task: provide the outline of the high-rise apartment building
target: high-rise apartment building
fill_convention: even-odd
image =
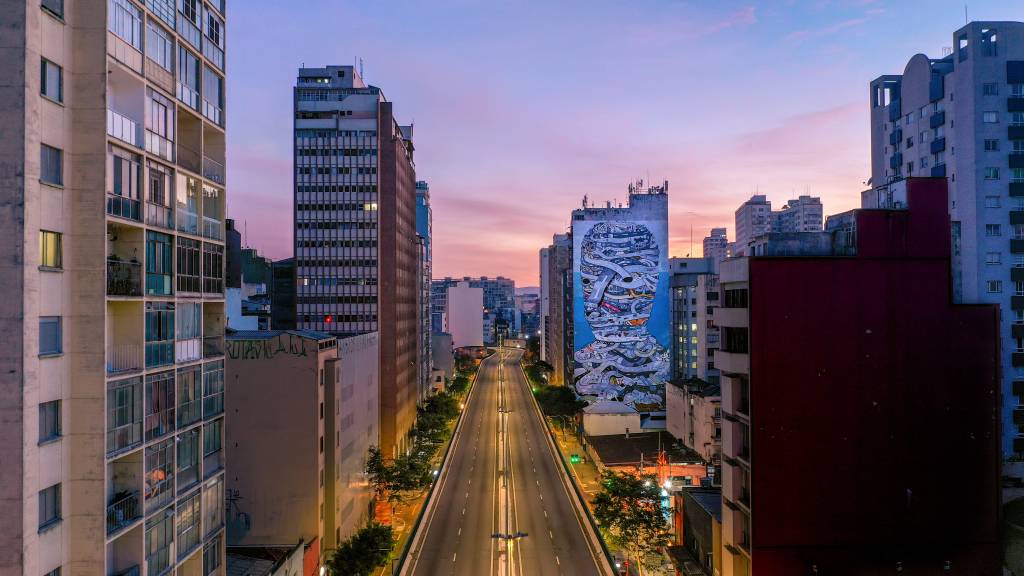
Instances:
[[[431,321],[432,317],[431,300],[432,260],[432,209],[430,203],[430,194],[428,182],[416,181],[416,231],[420,242],[419,267],[419,287],[417,305],[417,312],[419,316],[418,335],[417,379],[419,401],[424,400],[430,391],[431,357]]]
[[[883,75],[870,83],[872,180],[876,186],[911,176],[947,177],[949,185],[949,211],[952,222],[953,266],[953,293],[956,301],[967,303],[997,303],[1003,311],[1000,328],[1002,357],[1002,449],[1005,457],[1024,455],[1024,286],[1024,22],[971,22],[952,34],[952,52],[939,60],[920,54],[912,56],[901,75]],[[871,190],[862,196],[863,207],[892,207],[894,201]]]
[[[707,329],[700,319],[705,315],[700,313],[698,302],[698,281],[701,276],[713,275],[717,264],[709,258],[669,258],[669,267],[671,278],[672,300],[671,306],[672,326],[672,379],[680,382],[697,376],[699,365],[705,360],[699,356],[700,342],[706,338]]]
[[[772,210],[770,201],[768,201],[765,195],[754,195],[740,206],[735,212],[735,251],[734,256],[745,255],[747,247],[756,238],[771,231]]]
[[[7,239],[2,248],[0,327],[8,343],[0,361],[3,377],[0,387],[0,574],[223,574],[224,477],[222,465],[223,405],[225,142],[224,86],[225,10],[224,0],[77,0],[8,1],[0,18],[0,40],[4,47],[0,157],[0,228]]]
[[[484,289],[480,287],[474,287],[467,281],[459,281],[455,285],[447,287],[446,310],[446,332],[450,334],[452,339],[452,346],[456,348],[484,346],[485,336],[481,319],[485,305]]]
[[[646,186],[642,181],[628,186],[628,206],[613,206],[610,201],[603,207],[590,207],[585,197],[582,208],[572,211],[572,265],[573,383],[578,394],[623,402],[642,411],[664,406],[664,382],[671,376],[671,292],[668,259],[668,181],[660,186]]]
[[[780,210],[771,212],[771,232],[806,232],[821,231],[823,226],[823,207],[819,198],[801,194],[798,198],[789,200]]]
[[[892,184],[887,191],[902,209],[857,210],[829,218],[829,231],[768,237],[754,256],[723,261],[719,279],[724,304],[714,312],[722,333],[722,348],[715,352],[715,364],[721,373],[724,576],[759,574],[878,574],[890,572],[919,576],[957,572],[993,576],[1001,574],[999,531],[998,308],[992,305],[960,305],[952,302],[946,180],[917,177]],[[948,454],[957,454],[955,475],[949,473]]]
[[[553,370],[548,381],[555,386],[571,383],[571,378],[566,378],[567,373],[571,373],[571,341],[566,345],[572,319],[566,310],[571,310],[572,296],[567,283],[571,279],[572,261],[572,242],[569,234],[557,234],[553,236],[552,244],[541,251],[541,309],[542,317],[540,322],[542,335],[541,348],[542,358],[552,366]]]
[[[411,126],[400,126],[394,118],[393,107],[379,88],[366,85],[353,65],[300,69],[294,94],[296,314],[298,328],[328,332],[341,337],[380,331],[381,447],[386,456],[405,450],[408,432],[414,421],[418,396],[419,316],[417,306],[420,296],[419,262],[422,244],[417,240],[415,172]]]
[[[444,312],[448,307],[448,288],[465,281],[470,287],[483,289],[483,304],[482,331],[485,345],[494,345],[513,331],[516,316],[515,285],[513,279],[499,277],[457,278],[448,277],[433,281],[431,290],[432,296],[431,303],[435,314]]]
[[[712,228],[709,235],[703,239],[703,257],[712,259],[713,262],[717,263],[727,257],[727,251],[728,241],[726,228]]]
[[[714,363],[714,351],[720,347],[720,330],[715,321],[715,311],[720,305],[719,274],[698,274],[695,293],[696,301],[697,323],[703,333],[697,341],[697,357],[696,375],[699,379],[714,384],[719,383],[719,372]],[[714,265],[717,272],[718,263]]]

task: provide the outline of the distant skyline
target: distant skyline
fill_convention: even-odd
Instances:
[[[433,276],[507,276],[524,286],[538,285],[538,250],[568,228],[570,212],[586,194],[592,202],[624,201],[631,180],[670,181],[670,256],[700,255],[701,240],[712,227],[727,227],[733,239],[733,212],[750,194],[763,193],[777,206],[803,193],[821,197],[826,215],[856,207],[869,174],[868,82],[881,74],[900,74],[910,57],[920,52],[939,58],[965,20],[963,2],[885,2],[870,0],[699,3],[661,0],[478,3],[469,1],[352,3],[312,0],[299,3],[248,0],[228,5],[228,132],[229,212],[248,245],[275,259],[291,256],[292,154],[292,88],[298,67],[364,62],[366,82],[382,88],[401,122],[415,124],[417,177],[430,183],[434,222]],[[969,4],[969,18],[977,20],[1021,19],[1019,4],[989,0]]]

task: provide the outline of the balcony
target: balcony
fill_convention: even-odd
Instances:
[[[149,225],[164,228],[170,230],[174,230],[174,212],[172,208],[147,201],[146,206],[145,222]]]
[[[903,133],[901,128],[896,128],[890,133],[889,138],[889,144],[893,146],[897,145],[902,141],[902,137]]]
[[[152,575],[159,575],[170,568],[170,559],[171,555],[170,546],[158,549],[148,554],[146,558],[146,573]]]
[[[1024,239],[1015,238],[1010,240],[1010,249],[1011,253],[1018,254],[1024,254]]]
[[[936,154],[945,150],[946,146],[946,138],[937,138],[939,139],[932,140],[929,146],[931,154]]]
[[[202,236],[210,239],[219,240],[223,240],[224,236],[224,222],[218,219],[205,216],[202,217]]]
[[[159,438],[174,431],[175,429],[175,409],[172,407],[145,416],[145,436],[147,441]]]
[[[223,469],[223,450],[221,449],[204,456],[203,463],[203,473],[204,479],[208,479],[218,472]]]
[[[207,359],[212,358],[220,357],[224,355],[225,342],[224,335],[219,335],[215,336],[208,336],[203,338],[203,357]]]
[[[1009,185],[1009,196],[1014,197],[1024,197],[1024,181],[1011,181]]]
[[[1008,158],[1008,162],[1009,168],[1014,169],[1019,169],[1024,168],[1024,153],[1021,153],[1010,153]]]
[[[170,162],[174,162],[174,143],[170,140],[155,133],[147,129],[145,132],[145,150]]]
[[[107,429],[107,455],[114,455],[118,453],[132,448],[142,443],[142,421],[137,421],[112,428]]]
[[[946,168],[946,164],[943,163],[935,166],[931,167],[930,172],[930,177],[946,177],[947,173]]]
[[[1024,97],[1014,96],[1010,96],[1007,100],[1007,108],[1009,112],[1017,112],[1024,111]]]
[[[108,192],[106,195],[106,211],[109,215],[117,217],[141,222],[141,204],[139,200],[123,196],[116,195]]]
[[[108,259],[106,268],[107,296],[134,297],[142,297],[142,266],[140,262],[134,261],[125,262],[118,259]]]
[[[1011,337],[1015,339],[1024,339],[1024,324],[1012,324],[1011,327]]]
[[[225,169],[223,164],[205,155],[202,158],[202,176],[208,179],[219,184],[224,185],[225,179]]]
[[[147,368],[151,368],[173,364],[174,362],[175,340],[165,340],[163,341],[156,341],[146,342],[145,347],[145,363]]]
[[[143,148],[143,129],[142,124],[122,114],[107,108],[107,134],[112,137],[138,148]]]
[[[724,374],[749,374],[749,354],[726,352],[720,349],[714,350],[714,365]]]
[[[106,354],[106,370],[108,375],[114,375],[128,373],[142,370],[143,366],[143,361],[142,346],[138,344],[126,343],[108,344]]]
[[[1008,139],[1013,140],[1024,140],[1024,125],[1021,125],[1012,125],[1008,126]]]
[[[1024,296],[1018,295],[1012,295],[1011,298],[1010,306],[1012,310],[1024,310]]]
[[[181,14],[179,14],[177,18],[177,31],[182,37],[185,40],[195,48],[200,50],[202,36],[200,30],[196,25]]]
[[[172,275],[168,274],[153,272],[146,272],[146,294],[156,296],[169,296],[173,294],[172,279]]]
[[[193,400],[179,404],[177,411],[177,425],[179,429],[184,428],[202,419],[202,399],[198,398]]]
[[[194,173],[199,174],[202,172],[202,167],[201,156],[198,151],[192,149],[179,143],[178,148],[178,165]]]
[[[902,153],[897,153],[890,157],[889,165],[891,169],[895,169],[901,166],[902,162]]]
[[[138,492],[121,492],[116,494],[113,501],[107,506],[106,521],[106,532],[108,536],[113,535],[141,518],[142,514]]]
[[[1013,367],[1024,367],[1024,352],[1012,352],[1011,363]]]
[[[1011,225],[1024,224],[1024,210],[1011,210],[1009,213],[1009,221]]]
[[[900,100],[896,99],[891,101],[888,108],[888,117],[889,121],[894,123],[899,121],[901,118],[901,106]]]
[[[945,111],[940,111],[933,114],[929,119],[929,124],[930,128],[934,129],[941,126],[945,123]]]
[[[1015,282],[1024,282],[1024,267],[1013,267],[1010,272],[1011,280]]]

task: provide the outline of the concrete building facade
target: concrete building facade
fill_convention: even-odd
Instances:
[[[708,477],[711,484],[721,484],[721,473],[722,437],[721,430],[721,393],[720,386],[695,378],[684,381],[672,381],[666,388],[667,428],[669,432],[686,446],[701,456],[708,468]]]
[[[419,394],[420,324],[418,309],[421,286],[419,263],[423,245],[417,238],[414,151],[411,126],[400,126],[395,119],[392,105],[379,88],[365,84],[354,66],[329,66],[322,68],[300,68],[294,92],[295,207],[296,317],[297,328],[322,331],[342,337],[380,331],[381,434],[382,450],[389,457],[406,450]]]
[[[3,70],[0,159],[0,226],[5,236],[0,267],[0,326],[8,342],[2,355],[0,391],[0,574],[99,574],[138,573],[223,574],[223,469],[221,461],[223,397],[225,141],[224,85],[225,9],[223,0],[195,1],[180,5],[170,1],[86,0],[71,2],[44,0],[7,2],[0,18]],[[199,446],[206,445],[216,457],[206,463]]]
[[[471,288],[480,288],[483,292],[483,309],[481,319],[483,337],[485,345],[495,345],[503,338],[517,336],[516,323],[517,316],[514,280],[500,276],[491,278],[487,277],[471,277],[455,278],[449,277],[433,280],[431,304],[435,315],[446,313],[448,302],[448,288],[465,282]]]
[[[700,364],[706,362],[705,358],[700,356],[701,342],[706,339],[708,330],[706,324],[701,322],[701,318],[706,315],[706,311],[701,312],[698,301],[698,282],[701,276],[713,275],[717,264],[710,258],[669,258],[669,268],[671,276],[672,304],[671,314],[672,318],[672,378],[679,381],[697,377]]]
[[[952,33],[952,53],[937,59],[921,54],[913,55],[900,75],[884,75],[870,82],[872,182],[877,186],[912,176],[947,177],[950,193],[948,206],[952,224],[954,298],[961,303],[998,303],[1003,311],[1001,322],[1002,407],[1003,455],[1018,460],[1024,453],[1024,303],[1024,153],[1024,22],[972,22]],[[872,189],[862,196],[862,207],[890,207],[898,199],[880,196]],[[1018,464],[1009,465],[1007,472],[1020,478],[1024,473]]]
[[[378,334],[372,333],[340,339],[326,333],[300,330],[292,331],[239,331],[228,335],[227,379],[236,386],[227,396],[237,403],[227,418],[235,429],[228,433],[228,457],[231,462],[228,541],[231,546],[279,546],[295,541],[318,542],[320,551],[334,549],[369,519],[372,490],[363,470],[369,448],[378,444],[379,381],[378,376]]]
[[[703,238],[703,251],[702,253],[704,258],[709,258],[716,263],[724,259],[727,255],[727,247],[729,242],[727,236],[727,228],[712,228],[708,237]]]
[[[823,207],[819,198],[801,194],[798,198],[789,200],[780,210],[771,212],[771,232],[810,232],[823,230]]]
[[[432,209],[430,203],[430,194],[428,182],[416,181],[416,231],[420,241],[419,276],[420,280],[417,303],[417,312],[419,317],[418,332],[417,380],[419,401],[424,401],[430,392],[431,356],[432,313],[431,306],[432,258]]]
[[[473,287],[467,282],[460,282],[447,288],[446,307],[447,332],[451,335],[453,348],[484,346],[485,340],[481,319],[485,307],[484,302],[484,289],[480,287]]]
[[[754,195],[740,206],[735,212],[735,247],[733,256],[744,255],[751,241],[759,236],[771,231],[772,210],[770,202],[765,195]]]
[[[562,385],[571,382],[571,357],[571,314],[572,300],[570,287],[572,263],[572,242],[569,234],[558,234],[553,237],[552,245],[542,250],[541,257],[541,304],[542,317],[540,323],[542,335],[541,350],[542,358],[554,368],[549,380],[551,385]]]
[[[788,237],[776,248],[770,241],[753,257],[728,259],[721,266],[722,307],[715,311],[722,333],[722,348],[714,353],[721,374],[723,425],[723,574],[881,573],[899,566],[903,574],[927,576],[962,566],[978,576],[1001,575],[998,325],[999,308],[991,305],[958,305],[952,300],[950,229],[945,178],[914,178],[901,181],[903,208],[861,210],[830,217],[829,233],[805,233],[807,252],[801,252],[798,240]],[[947,455],[957,454],[956,474],[948,474]],[[814,474],[792,474],[807,467],[813,457]]]

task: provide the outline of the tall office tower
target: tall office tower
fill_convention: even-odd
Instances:
[[[542,345],[542,354],[546,361],[554,368],[548,382],[554,385],[562,385],[566,383],[565,376],[571,355],[571,347],[565,347],[567,326],[572,322],[571,315],[566,315],[566,301],[571,299],[571,294],[566,288],[567,275],[571,275],[572,261],[572,244],[569,234],[555,234],[551,246],[544,249],[541,258],[541,264],[546,266],[542,271],[541,280],[542,308],[546,310],[541,320],[543,340]]]
[[[417,311],[419,315],[418,334],[418,396],[422,402],[430,392],[431,357],[431,315],[432,245],[432,213],[428,183],[424,181],[416,181],[416,228],[421,244],[419,263],[419,276],[420,280],[417,305]]]
[[[293,257],[272,262],[271,315],[271,329],[278,330],[284,330],[295,329],[295,302],[296,292],[295,261]]]
[[[872,182],[878,186],[910,176],[946,177],[950,186],[949,208],[952,224],[954,299],[966,303],[998,303],[1005,312],[1000,322],[1002,371],[1002,448],[1004,456],[1019,461],[1024,454],[1024,340],[1024,247],[1024,24],[1017,22],[972,22],[953,33],[951,54],[937,60],[921,54],[911,57],[902,75],[883,75],[870,83],[872,161]],[[893,201],[871,190],[862,195],[863,207],[891,207]],[[1024,476],[1019,464],[1008,464],[1007,473]]]
[[[745,255],[747,247],[756,238],[771,231],[771,222],[772,216],[771,203],[767,200],[765,195],[754,195],[740,206],[735,212],[735,228],[736,232],[734,256]]]
[[[808,232],[821,231],[823,227],[823,207],[819,198],[806,195],[802,195],[797,198],[788,201],[781,210],[773,211],[771,215],[771,232]]]
[[[712,259],[716,264],[726,258],[728,241],[726,228],[712,228],[709,235],[703,239],[703,257]]]
[[[668,181],[661,186],[646,186],[640,182],[629,186],[627,207],[613,207],[610,201],[602,208],[588,206],[585,197],[583,207],[572,211],[572,233],[573,365],[573,383],[578,394],[621,401],[643,412],[664,407],[664,382],[671,376],[671,296],[668,260]]]
[[[706,339],[707,329],[702,323],[698,302],[698,282],[701,276],[713,275],[717,264],[710,258],[669,258],[672,294],[671,307],[672,329],[672,346],[671,350],[672,362],[672,379],[680,382],[698,376],[698,367],[704,360],[699,354],[701,341]]]
[[[724,305],[715,314],[722,330],[722,348],[715,353],[715,364],[721,371],[723,576],[778,574],[904,574],[922,576],[959,571],[979,575],[1001,575],[998,338],[999,309],[993,305],[960,305],[952,302],[946,180],[913,178],[890,185],[884,192],[899,202],[899,209],[857,210],[830,217],[828,232],[789,234],[757,246],[757,255],[723,261],[719,278]],[[956,474],[948,474],[947,454],[957,454]],[[811,467],[811,474],[791,473]]]
[[[381,448],[385,455],[394,455],[406,449],[407,433],[414,422],[417,394],[419,247],[416,231],[416,197],[411,126],[401,126],[394,120],[393,107],[379,88],[366,85],[353,65],[299,69],[294,95],[296,309],[297,328],[327,332],[341,337],[379,331]]]
[[[0,227],[7,241],[2,246],[0,329],[5,338],[0,389],[0,488],[0,574],[223,574],[224,476],[221,463],[223,397],[225,144],[223,1],[40,0],[6,2],[0,20],[0,40],[4,47],[0,158]]]
[[[462,278],[447,278],[432,281],[432,306],[439,306],[442,312],[448,308],[447,289],[466,281],[470,287],[483,289],[484,298],[482,324],[484,345],[494,345],[510,334],[515,324],[516,310],[514,281],[500,276],[491,278],[487,277],[472,278],[467,276]]]

